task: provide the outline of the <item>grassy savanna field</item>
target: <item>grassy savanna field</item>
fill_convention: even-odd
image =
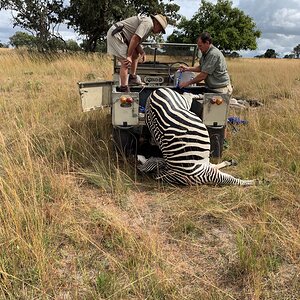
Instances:
[[[239,177],[264,179],[270,183],[247,188],[206,186],[186,187],[173,187],[160,184],[138,174],[133,166],[117,157],[110,142],[111,125],[107,111],[81,113],[77,82],[98,79],[111,79],[112,71],[111,58],[105,55],[67,54],[46,58],[12,50],[2,50],[0,57],[0,299],[238,299],[300,299],[300,230],[300,60],[266,59],[236,59],[227,61],[234,86],[234,98],[257,99],[264,103],[263,107],[229,112],[248,121],[248,125],[238,127],[238,132],[228,131],[228,148],[224,150],[223,159],[234,158],[240,163],[225,171]]]

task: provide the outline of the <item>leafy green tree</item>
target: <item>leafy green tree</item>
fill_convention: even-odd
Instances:
[[[62,38],[54,37],[56,36],[52,37],[48,40],[48,50],[50,50],[52,52],[62,51],[66,51],[67,49],[67,44]]]
[[[278,55],[275,51],[274,49],[267,49],[264,55],[265,58],[276,58]]]
[[[94,48],[93,52],[105,52],[107,48],[107,45],[105,40],[100,40],[102,41],[98,40],[95,49]],[[87,40],[83,40],[80,44],[80,47],[85,51],[89,51],[87,50],[88,48],[88,44]]]
[[[82,49],[75,40],[71,39],[70,39],[66,41],[66,48],[68,51],[72,51],[76,52],[77,51],[81,51]]]
[[[116,0],[70,0],[70,6],[65,10],[68,21],[68,25],[74,28],[74,30],[84,37],[85,42],[84,45],[86,51],[96,51],[98,45],[105,42],[107,31],[112,24],[128,17],[139,14],[150,14],[163,13],[169,18],[170,24],[174,24],[179,17],[177,13],[180,7],[169,0],[167,4],[160,0],[134,0],[130,1]]]
[[[262,55],[257,55],[253,57],[257,58],[265,58],[264,54],[260,54]]]
[[[38,46],[40,42],[38,38],[38,37],[35,36],[24,32],[19,31],[9,38],[10,42],[10,45],[17,48],[24,47],[28,48],[29,49],[38,49]],[[54,37],[49,38],[47,42],[47,49],[53,52],[57,51],[59,50],[64,51],[68,49],[68,44],[61,39],[54,36]]]
[[[217,4],[214,4],[205,0],[201,0],[201,3],[199,9],[189,21],[184,16],[180,22],[177,30],[174,30],[173,34],[168,37],[168,42],[178,42],[195,43],[200,33],[206,31],[212,35],[214,45],[225,52],[230,52],[234,50],[253,50],[257,48],[256,39],[260,37],[261,32],[255,28],[257,27],[251,17],[247,16],[244,12],[237,8],[232,8],[232,1],[228,0],[217,0]]]
[[[295,54],[291,53],[292,54],[287,54],[283,57],[286,58],[291,59],[295,58]]]
[[[8,48],[9,46],[10,45],[0,42],[0,48]]]
[[[299,44],[293,49],[293,53],[295,53],[296,58],[299,59],[300,55],[300,44]]]
[[[25,32],[17,31],[14,35],[9,38],[10,42],[9,42],[11,46],[18,48],[22,47],[26,47],[30,49],[36,48],[36,37],[32,35]]]
[[[235,51],[232,52],[227,56],[233,58],[237,58],[241,57],[241,55]]]
[[[51,45],[53,38],[62,39],[56,30],[61,23],[62,23],[64,19],[63,0],[0,0],[0,9],[8,9],[14,11],[13,18],[13,27],[18,26],[33,34],[37,38],[36,45],[39,51],[43,52],[51,49]]]

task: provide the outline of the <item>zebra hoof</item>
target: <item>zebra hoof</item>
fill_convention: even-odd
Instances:
[[[271,181],[267,179],[264,178],[259,180],[259,184],[262,184],[267,186],[271,185]]]
[[[263,179],[265,178],[261,179],[255,179],[251,180],[253,181],[255,186],[260,186],[262,185],[267,186],[271,185],[271,181],[267,179]]]
[[[237,166],[238,164],[238,162],[236,160],[232,159],[227,162],[229,162],[231,166]]]
[[[143,164],[148,160],[142,155],[137,155],[137,159],[139,163],[140,162],[142,164]]]

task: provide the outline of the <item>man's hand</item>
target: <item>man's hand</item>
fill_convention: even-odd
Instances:
[[[141,52],[143,53],[140,53],[139,61],[140,63],[144,63],[146,60],[146,56],[145,52]]]
[[[125,66],[128,68],[131,66],[132,62],[132,58],[131,57],[127,57],[125,61],[124,62]]]
[[[182,72],[188,71],[189,69],[189,67],[185,65],[180,65],[179,67],[179,71]]]
[[[190,85],[189,81],[184,81],[186,82],[180,82],[179,84],[179,88],[182,89]]]

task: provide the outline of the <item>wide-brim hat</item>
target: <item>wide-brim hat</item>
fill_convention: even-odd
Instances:
[[[165,28],[166,28],[168,24],[167,22],[167,18],[164,16],[160,14],[156,14],[158,15],[151,15],[151,17],[156,19],[162,27],[162,31],[165,35],[166,31],[165,33]]]

